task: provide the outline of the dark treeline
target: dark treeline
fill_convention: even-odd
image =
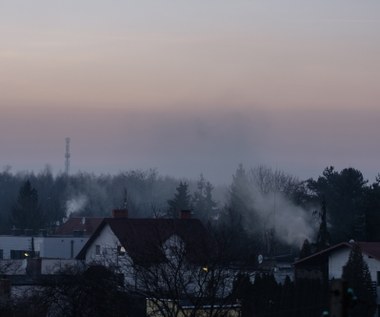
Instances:
[[[32,229],[52,228],[66,218],[72,216],[91,216],[106,217],[111,215],[112,209],[122,207],[126,198],[131,217],[150,217],[159,215],[167,210],[167,200],[171,198],[179,182],[175,178],[159,176],[155,170],[141,171],[129,171],[120,173],[116,175],[97,175],[89,173],[78,173],[74,175],[67,175],[63,174],[53,175],[48,167],[38,174],[26,172],[13,174],[7,169],[0,173],[0,230],[7,233],[11,228]],[[40,220],[33,223],[26,221],[25,217],[36,217]]]
[[[380,223],[380,177],[371,185],[356,168],[348,168],[338,171],[331,167],[326,168],[317,179],[300,180],[281,171],[261,166],[246,170],[241,164],[234,173],[231,185],[225,188],[216,188],[201,175],[195,180],[180,180],[172,177],[162,176],[155,170],[137,170],[122,172],[116,175],[96,175],[89,173],[79,173],[72,175],[59,174],[54,176],[48,167],[39,173],[12,173],[8,168],[0,173],[0,232],[9,232],[12,228],[31,229],[51,228],[70,216],[110,216],[111,209],[123,207],[126,201],[129,211],[130,217],[176,217],[179,209],[190,209],[196,217],[208,224],[218,223],[224,234],[230,235],[236,244],[246,246],[255,251],[239,252],[253,258],[258,251],[270,254],[278,253],[289,247],[299,248],[307,238],[311,248],[321,233],[320,225],[323,219],[322,206],[325,210],[325,245],[353,239],[358,240],[379,241],[380,237],[377,228]],[[287,226],[292,223],[292,217],[304,218],[297,228]],[[295,231],[300,234],[296,237],[292,235]],[[28,217],[32,217],[34,221],[28,221]]]
[[[110,217],[112,209],[128,207],[130,217],[178,217],[180,210],[191,210],[194,216],[200,219],[214,235],[223,253],[223,261],[229,265],[241,264],[257,268],[259,253],[267,259],[275,259],[279,256],[287,256],[291,262],[297,257],[304,257],[338,242],[352,240],[380,241],[380,236],[377,228],[380,223],[380,175],[371,185],[358,169],[348,168],[338,171],[331,167],[326,168],[317,179],[300,180],[281,171],[261,166],[247,170],[240,164],[232,177],[232,183],[226,188],[217,188],[201,175],[195,180],[184,180],[159,175],[156,170],[122,172],[116,175],[96,175],[88,173],[78,173],[74,175],[54,174],[47,168],[39,173],[12,173],[7,169],[0,173],[0,228],[3,233],[9,233],[13,228],[38,230],[42,228],[53,230],[55,226],[71,216],[87,216]],[[327,284],[308,280],[293,282],[287,278],[284,283],[277,283],[272,275],[264,273],[252,280],[242,274],[235,282],[235,290],[243,305],[243,316],[318,316],[327,306]],[[361,265],[353,264],[344,271],[347,276],[359,276],[355,268]]]

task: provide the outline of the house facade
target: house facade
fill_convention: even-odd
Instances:
[[[99,264],[115,268],[125,275],[126,286],[136,289],[138,285],[138,271],[144,268],[173,263],[180,256],[185,259],[188,266],[195,266],[200,269],[205,265],[210,254],[210,236],[199,220],[189,218],[187,214],[179,219],[129,219],[126,213],[122,213],[118,209],[112,218],[104,218],[102,222],[78,255],[77,258],[82,260],[87,264]]]
[[[343,242],[324,250],[302,259],[301,259],[294,263],[296,281],[299,279],[317,279],[323,281],[330,281],[333,279],[339,279],[342,277],[343,269],[347,262],[354,243],[359,245],[363,256],[363,260],[367,263],[371,277],[374,290],[376,290],[377,298],[377,311],[380,312],[380,242]]]
[[[228,310],[228,316],[240,316],[240,305],[230,302],[226,295],[230,294],[233,277],[230,271],[213,263],[215,245],[208,231],[198,219],[191,219],[187,213],[179,219],[133,219],[120,212],[114,213],[114,218],[105,218],[86,244],[77,257],[88,265],[103,265],[114,268],[118,273],[124,274],[124,285],[126,289],[144,296],[147,300],[147,316],[171,315],[170,310],[180,309],[184,317],[197,310],[197,316],[206,316],[209,309],[213,309],[212,316],[219,316],[221,312]],[[161,314],[152,310],[152,302],[160,308]],[[179,301],[188,303],[186,306],[179,305]],[[168,305],[175,300],[176,306]]]
[[[30,257],[52,258],[63,259],[74,259],[78,254],[88,240],[88,237],[78,236],[40,236],[26,235],[22,236],[4,235],[0,237],[0,260],[18,260]]]

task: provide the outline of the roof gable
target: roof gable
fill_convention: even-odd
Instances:
[[[104,228],[107,223],[121,244],[135,263],[148,263],[165,261],[166,257],[163,248],[165,242],[174,235],[179,237],[185,243],[185,255],[190,262],[201,262],[205,260],[209,254],[211,245],[211,239],[209,234],[202,224],[198,219],[141,219],[119,218],[105,218],[96,231],[91,237],[79,254],[77,258],[84,258],[89,247]]]
[[[347,242],[342,242],[331,247],[311,255],[295,262],[294,265],[302,264],[309,261],[317,258],[318,257],[328,256],[339,249],[344,248],[348,248],[352,249],[353,243]],[[362,253],[372,257],[380,261],[380,242],[356,242],[356,243],[360,248]]]

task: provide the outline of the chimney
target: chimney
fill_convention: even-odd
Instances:
[[[115,218],[128,218],[128,210],[126,209],[114,209],[112,212],[112,217]]]
[[[191,219],[191,210],[181,210],[180,213],[180,219]]]

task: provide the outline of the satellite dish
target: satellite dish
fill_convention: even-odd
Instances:
[[[262,264],[263,260],[263,255],[259,254],[261,255],[258,255],[258,263],[261,264]]]

